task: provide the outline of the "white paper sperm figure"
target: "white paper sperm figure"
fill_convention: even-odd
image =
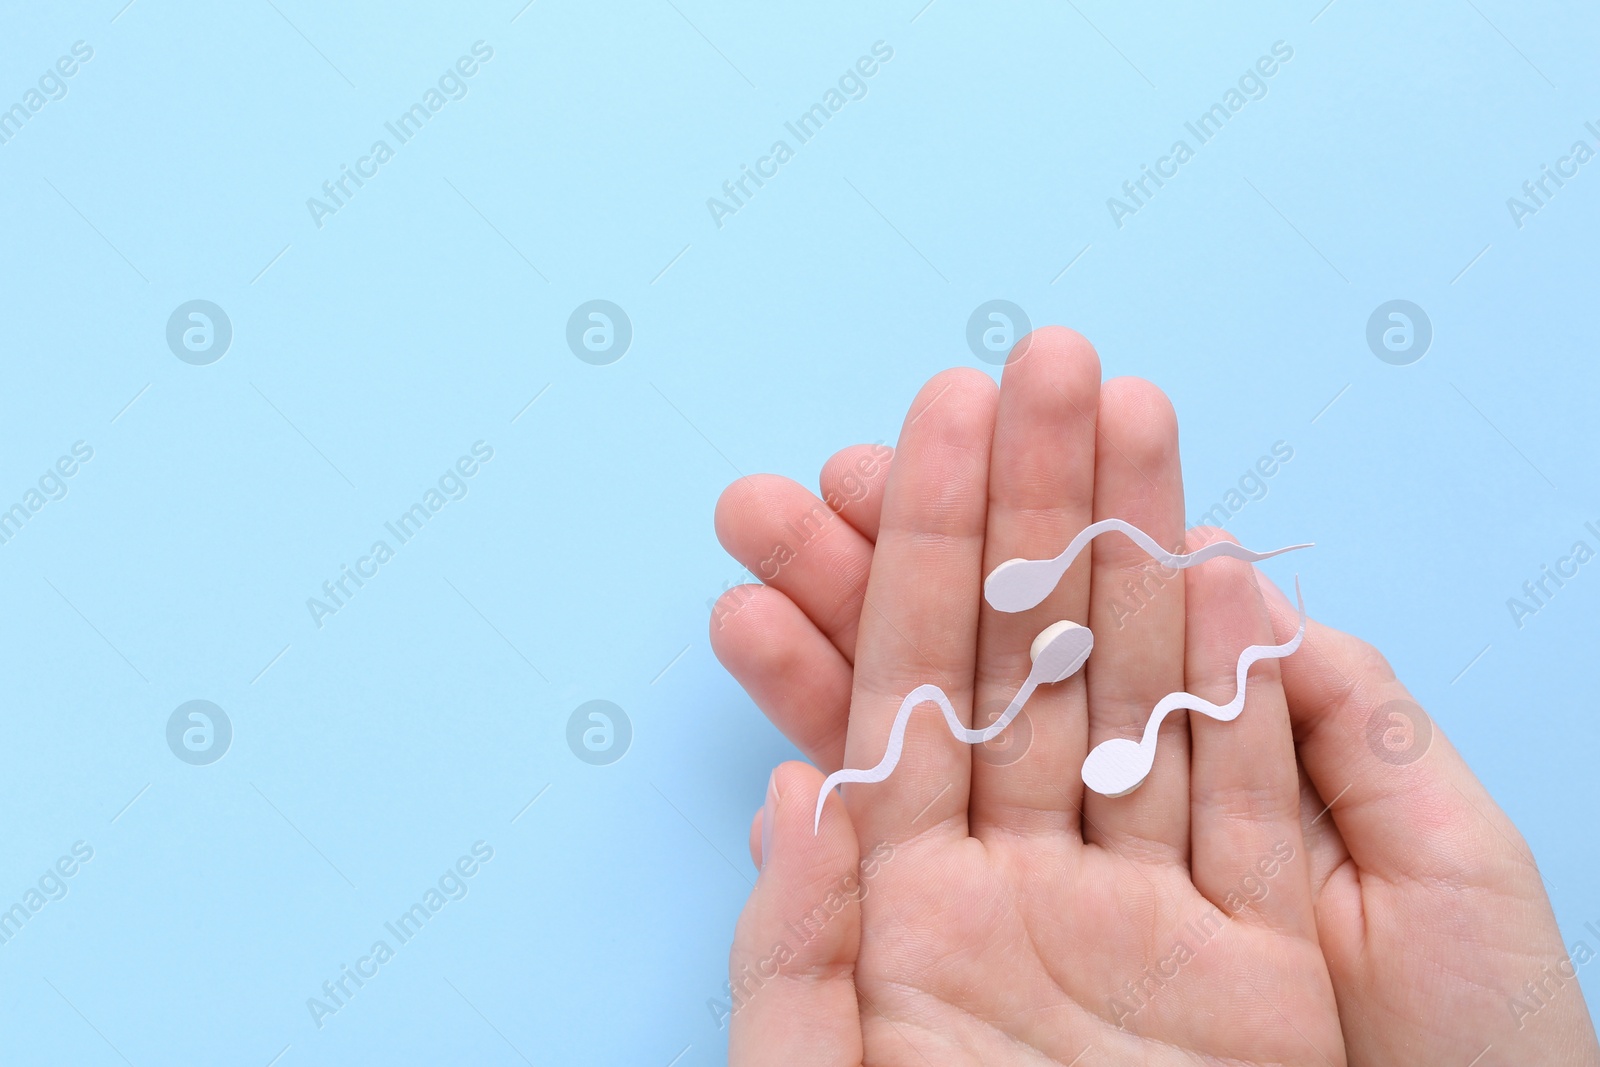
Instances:
[[[1152,769],[1160,724],[1169,713],[1179,710],[1196,711],[1222,722],[1231,722],[1242,712],[1246,694],[1246,677],[1251,666],[1260,660],[1283,658],[1295,652],[1301,645],[1306,630],[1306,615],[1297,576],[1295,586],[1299,618],[1299,627],[1291,640],[1279,645],[1252,645],[1243,650],[1236,664],[1236,693],[1228,704],[1218,705],[1186,692],[1171,693],[1155,704],[1139,742],[1120,737],[1102,742],[1089,753],[1083,764],[1082,779],[1087,788],[1108,797],[1118,797],[1137,790]]]
[[[969,744],[981,744],[997,736],[1010,724],[1039,685],[1062,681],[1081,669],[1093,648],[1093,635],[1085,626],[1061,620],[1040,633],[1029,648],[1034,666],[1003,714],[987,727],[978,731],[964,727],[941,687],[930,684],[921,685],[906,695],[895,716],[884,756],[876,766],[866,770],[842,769],[828,776],[820,790],[814,820],[814,833],[818,832],[826,797],[836,786],[847,783],[876,783],[885,780],[899,764],[909,715],[919,704],[937,703],[954,738]],[[1312,546],[1309,542],[1259,553],[1229,541],[1218,541],[1186,554],[1168,552],[1139,527],[1113,517],[1086,526],[1057,556],[1049,559],[1011,559],[997,566],[984,581],[985,598],[993,609],[1010,613],[1026,611],[1045,601],[1086,545],[1102,533],[1122,532],[1160,563],[1180,570],[1221,556],[1254,563],[1280,554]],[[1152,769],[1160,722],[1174,710],[1193,710],[1227,723],[1243,712],[1247,671],[1258,660],[1288,656],[1301,646],[1307,622],[1297,576],[1296,590],[1300,625],[1292,640],[1277,646],[1250,645],[1241,654],[1236,667],[1236,695],[1227,705],[1217,705],[1187,692],[1168,693],[1153,709],[1140,742],[1115,738],[1096,746],[1083,763],[1082,778],[1088,788],[1112,798],[1137,790]]]
[[[1114,531],[1123,533],[1161,563],[1181,570],[1213,558],[1228,557],[1254,563],[1283,553],[1313,546],[1309,544],[1294,545],[1266,552],[1255,552],[1230,541],[1218,541],[1187,554],[1168,552],[1141,529],[1121,519],[1111,518],[1091,524],[1080,532],[1058,556],[1048,559],[1012,559],[999,564],[987,577],[984,586],[986,601],[997,610],[1010,613],[1028,610],[1043,602],[1055,588],[1082,550],[1098,535]]]
[[[1060,621],[1047,628],[1036,637],[1030,648],[1033,665],[1027,677],[1002,715],[986,728],[975,730],[964,727],[944,691],[937,685],[925,684],[911,691],[902,701],[892,725],[885,754],[876,766],[865,770],[842,769],[828,776],[819,793],[814,822],[814,835],[818,830],[826,797],[836,786],[846,783],[876,783],[885,780],[897,766],[903,748],[905,731],[911,712],[922,703],[932,702],[940,706],[953,737],[970,745],[982,744],[1000,734],[1013,720],[1038,686],[1062,681],[1079,671],[1093,649],[1093,635],[1087,628],[1069,621]]]

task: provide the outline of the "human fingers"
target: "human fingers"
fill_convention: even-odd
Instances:
[[[833,455],[823,466],[819,480],[822,499],[864,537],[869,541],[876,541],[880,521],[886,475],[893,455],[893,448],[884,444],[859,444],[846,447]]]
[[[1232,721],[1218,721],[1200,712],[1191,713],[1191,873],[1195,886],[1229,916],[1315,941],[1316,925],[1306,848],[1301,835],[1301,787],[1293,737],[1277,659],[1265,658],[1246,666],[1242,708]],[[1215,704],[1227,705],[1240,697],[1239,669],[1248,647],[1277,645],[1265,604],[1249,564],[1225,557],[1185,571],[1189,608],[1186,690]],[[1190,551],[1228,536],[1216,530],[1196,529],[1189,534]]]
[[[1460,878],[1464,864],[1472,865],[1476,879],[1520,881],[1534,862],[1515,827],[1501,811],[1442,733],[1396,678],[1386,659],[1366,642],[1309,619],[1301,649],[1279,663],[1300,760],[1321,796],[1332,798],[1328,812],[1360,871],[1391,880]],[[1281,591],[1261,574],[1261,586],[1278,640],[1286,639],[1298,624],[1298,613]]]
[[[851,664],[794,602],[778,589],[762,585],[742,585],[726,591],[713,607],[709,641],[717,658],[779,731],[826,773],[838,769],[843,758],[852,679]]]
[[[1088,665],[1088,739],[1091,746],[1112,738],[1139,738],[1155,704],[1168,694],[1185,688],[1185,573],[1156,562],[1145,549],[1119,533],[1100,536],[1092,543],[1090,626],[1095,634],[1095,651]],[[1119,518],[1134,524],[1168,550],[1183,551],[1184,501],[1176,416],[1168,398],[1151,383],[1131,377],[1107,381],[1101,392],[1098,447],[1096,451],[1094,520]],[[1188,854],[1190,819],[1189,727],[1184,715],[1171,715],[1161,724],[1153,768],[1142,786],[1131,794],[1113,798],[1090,792],[1084,796],[1085,839],[1135,854],[1182,863]]]
[[[845,763],[860,774],[845,796],[858,832],[867,839],[897,841],[940,827],[965,837],[971,757],[968,745],[951,737],[952,725],[964,733],[970,721],[981,582],[990,444],[994,433],[996,390],[993,381],[978,371],[958,368],[933,377],[919,393],[904,423],[886,488],[881,524],[860,622]]]
[[[1334,822],[1328,815],[1330,806],[1317,791],[1301,764],[1298,769],[1300,781],[1300,801],[1301,835],[1306,847],[1313,900],[1319,902],[1325,890],[1337,879],[1352,876],[1355,869],[1349,863],[1350,857]]]
[[[1099,357],[1089,342],[1073,331],[1053,326],[1033,332],[1017,346],[1003,373],[990,466],[983,567],[986,574],[1009,558],[1052,558],[1091,520],[1094,498],[1096,422],[1101,376]],[[1078,840],[1081,787],[1076,774],[1085,746],[1085,690],[1082,674],[1037,689],[1003,733],[974,752],[971,810],[973,833],[982,838],[990,829],[1010,833],[1067,832]],[[1029,649],[1041,630],[1061,620],[1087,623],[1089,600],[1088,560],[1079,560],[1038,607],[1022,612],[1005,613],[986,605],[981,606],[975,727],[987,727],[1005,712],[1033,667]]]
[[[729,1056],[731,1067],[786,1067],[798,1063],[822,1067],[857,1067],[863,1060],[861,1028],[853,971],[859,948],[861,891],[857,839],[844,806],[834,799],[823,810],[820,831],[813,834],[812,816],[822,774],[803,763],[780,764],[771,777],[761,815],[760,877],[740,917],[730,957]]]
[[[1341,1003],[1341,1017],[1353,1062],[1398,1062],[1414,1047],[1418,1016],[1450,1022],[1429,1032],[1427,1063],[1482,1058],[1489,1047],[1503,1063],[1600,1063],[1600,1048],[1582,996],[1543,999],[1529,976],[1554,976],[1568,956],[1536,863],[1517,830],[1370,644],[1312,621],[1300,651],[1282,662],[1282,675],[1300,756],[1350,857],[1322,878],[1316,905],[1319,935]],[[1263,577],[1262,584],[1279,638],[1292,625],[1287,598]],[[1395,986],[1392,961],[1416,951],[1426,945],[1412,971],[1429,979]],[[1387,983],[1402,996],[1362,995]],[[1433,981],[1442,958],[1447,979]]]
[[[750,475],[730,484],[718,500],[715,513],[716,535],[729,553],[764,583],[782,591],[815,623],[849,662],[854,656],[861,602],[872,557],[872,545],[824,503],[798,483],[778,475]]]

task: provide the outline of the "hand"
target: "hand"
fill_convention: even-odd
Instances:
[[[1301,763],[1301,810],[1319,938],[1340,1007],[1344,1044],[1352,1064],[1553,1064],[1600,1064],[1594,1030],[1538,875],[1521,837],[1420,708],[1416,722],[1389,719],[1385,704],[1410,699],[1381,655],[1360,640],[1312,622],[1301,650],[1278,663]],[[787,479],[757,478],[734,484],[718,506],[718,530],[730,551],[770,584],[732,590],[718,603],[711,634],[718,655],[773,721],[825,772],[842,765],[858,625],[884,506],[888,448],[859,446],[837,453],[822,470],[823,502]],[[1141,383],[1114,381],[1077,399],[1049,435],[1059,463],[1073,462],[1066,446],[1088,447],[1107,477],[1151,451],[1177,451],[1171,422],[1151,429],[1146,413],[1154,391]],[[1110,581],[1094,581],[1091,596],[1111,600],[1112,625],[1136,626],[1144,605],[1183,598],[1183,589],[1212,568],[1237,566],[1217,561],[1185,573],[1182,583],[1136,572],[1134,597]],[[1082,343],[1052,331],[1034,336],[1028,358],[1008,368],[1002,401],[1029,381],[1023,364],[1070,358],[1063,350]],[[1269,580],[1259,577],[1279,642],[1293,630],[1294,612]],[[1419,748],[1380,759],[1368,738],[1374,716],[1382,732],[1392,726]],[[1166,437],[1163,445],[1135,452],[1124,438],[1139,424]],[[1261,707],[1252,695],[1234,729],[1251,720]],[[1077,766],[1059,767],[1061,787],[1077,783]],[[1134,1034],[1149,1017],[1143,1011],[1125,1023]],[[1082,425],[1099,423],[1097,449]],[[772,563],[772,547],[787,542],[787,551]],[[1087,669],[1092,678],[1102,653],[1098,648]],[[1239,736],[1233,755],[1250,751]],[[1142,792],[1159,783],[1160,765]],[[1095,504],[1094,519],[1111,514]],[[793,529],[810,533],[802,545]]]
[[[871,568],[864,597],[834,586],[790,589],[814,610],[834,596],[856,608],[829,619],[833,642],[778,587],[752,592],[738,610],[738,651],[718,636],[719,653],[769,698],[788,685],[797,701],[852,693],[832,724],[789,718],[824,766],[872,767],[903,697],[922,682],[938,683],[967,722],[1009,699],[1028,672],[1031,639],[1058,618],[1088,622],[1098,641],[1084,672],[1037,691],[995,755],[954,741],[941,715],[925,707],[912,715],[900,764],[889,779],[828,798],[816,837],[812,821],[823,774],[800,763],[776,770],[759,830],[762,872],[739,925],[732,957],[732,1064],[1344,1064],[1334,991],[1318,943],[1289,717],[1275,661],[1251,670],[1245,713],[1233,724],[1169,717],[1148,782],[1121,800],[1085,794],[1077,773],[1091,742],[1133,730],[1162,696],[1183,688],[1220,703],[1233,698],[1235,662],[1246,645],[1274,643],[1267,608],[1248,565],[1224,559],[1190,569],[1174,591],[1113,626],[1107,592],[1136,572],[1144,553],[1114,534],[1096,542],[1039,609],[1005,616],[982,604],[982,576],[1009,557],[1051,555],[1095,517],[1122,516],[1173,547],[1185,543],[1174,414],[1161,393],[1140,382],[1111,383],[1102,401],[1098,360],[1083,339],[1061,330],[1036,334],[1027,357],[1009,365],[1001,393],[979,372],[949,371],[928,382],[909,412],[883,496],[874,549],[856,532],[836,525],[777,572],[789,582],[806,567],[825,572],[846,543],[859,549],[847,577]],[[739,496],[773,486],[756,478],[725,498],[718,525],[743,559],[743,543],[726,522]],[[758,681],[747,672],[749,654],[773,656]]]

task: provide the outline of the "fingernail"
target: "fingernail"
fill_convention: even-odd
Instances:
[[[778,798],[776,787],[776,771],[770,776],[762,813],[761,842],[761,863],[763,871],[771,860],[773,844],[773,832],[775,824]]]

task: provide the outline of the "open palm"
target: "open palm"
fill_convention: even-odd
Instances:
[[[1297,654],[1254,672],[1281,679],[1264,702],[1253,693],[1235,730],[1236,754],[1246,759],[1299,760],[1300,816],[1320,942],[1338,1002],[1345,1052],[1351,1064],[1600,1065],[1600,1049],[1574,974],[1593,948],[1564,948],[1537,867],[1514,826],[1374,649],[1313,619]],[[823,501],[787,479],[760,476],[734,484],[718,505],[718,531],[725,545],[768,584],[731,589],[716,606],[711,635],[718,655],[776,724],[824,771],[842,765],[858,637],[864,635],[868,571],[883,520],[889,449],[880,445],[847,447],[823,467]],[[1049,411],[1035,412],[1031,447],[1052,450],[1064,473],[1079,464],[1073,500],[1090,498],[1081,465],[1092,455],[1094,519],[1117,513],[1139,522],[1136,498],[1172,501],[1177,479],[1176,428],[1162,398],[1146,383],[1114,380],[1094,395],[1092,351],[1070,332],[1046,331],[1029,342],[1027,362],[1007,369],[1001,411],[1022,410],[1022,389],[1056,389],[1058,427],[1039,427]],[[1125,720],[1107,730],[1094,671],[1117,635],[1167,611],[1187,612],[1192,629],[1214,625],[1200,598],[1240,565],[1214,561],[1182,575],[1145,565],[1113,537],[1099,544],[1089,583],[1089,611],[1101,641],[1089,668],[1091,738],[1134,732]],[[1153,965],[1102,1009],[1103,1016],[1140,1035],[1162,1001],[1178,1000],[1173,964],[1206,935],[1146,947],[1127,967]],[[1189,764],[1196,805],[1190,831],[1195,885],[1205,886],[1199,841],[1207,798],[1201,790],[1204,739],[1218,725],[1197,719]],[[1260,748],[1248,735],[1261,707],[1278,716],[1285,696],[1296,743],[1294,758]],[[1091,796],[1082,813],[1083,840],[1116,850],[1115,821],[1096,811],[1135,801],[1138,794],[1114,802]],[[1278,642],[1298,626],[1295,610],[1269,581],[1260,581]],[[1002,413],[993,458],[994,479],[1002,485],[1017,448],[998,443],[1028,439]],[[975,754],[979,762],[1005,762],[1024,749],[1029,721]],[[1283,884],[1270,863],[1237,888],[1244,899],[1278,892]],[[1122,834],[1122,856],[1147,857],[1161,833]],[[1047,367],[1076,361],[1084,371],[1074,392]],[[1210,986],[1182,992],[1185,1011],[1202,1011]],[[775,781],[806,775],[802,791],[813,789],[815,773],[788,765]],[[765,907],[754,900],[742,930],[760,929]],[[1098,898],[1088,893],[1071,904],[1075,924]],[[1061,789],[1077,786],[1076,767],[1062,767]],[[1161,787],[1160,766],[1140,793]],[[877,872],[883,846],[862,871]],[[1088,512],[1079,507],[1070,521],[1087,524]],[[1028,708],[1045,708],[1043,693]]]
[[[1098,358],[1070,331],[1041,331],[1007,368],[1002,390],[978,372],[948,371],[926,385],[907,416],[884,494],[864,597],[832,605],[796,603],[770,589],[746,592],[736,610],[769,636],[759,651],[718,646],[719,656],[768,656],[758,703],[787,686],[821,708],[846,669],[848,725],[796,714],[800,744],[826,768],[876,765],[903,697],[924,682],[939,685],[968,726],[990,723],[1029,673],[1029,643],[1049,624],[1065,618],[1091,627],[1096,646],[1082,673],[1038,691],[1000,739],[975,748],[956,741],[930,704],[913,713],[898,769],[883,783],[853,785],[825,806],[818,835],[811,826],[823,774],[799,763],[775,771],[758,834],[762,874],[739,926],[733,954],[733,1064],[1345,1063],[1334,994],[1317,935],[1291,727],[1276,662],[1251,669],[1244,714],[1233,724],[1173,715],[1162,728],[1154,768],[1142,789],[1115,800],[1084,791],[1079,770],[1092,743],[1138,734],[1152,706],[1181,689],[1221,704],[1234,697],[1236,661],[1247,645],[1276,643],[1267,607],[1250,566],[1224,558],[1190,569],[1130,613],[1124,584],[1148,579],[1147,555],[1116,533],[1096,540],[1042,606],[1009,616],[982,603],[982,577],[1005,558],[1051,556],[1093,520],[1125,518],[1173,549],[1184,547],[1183,498],[1172,409],[1154,387],[1130,380],[1101,385]],[[829,567],[826,543],[807,545],[804,567]],[[818,639],[839,662],[820,667]]]

